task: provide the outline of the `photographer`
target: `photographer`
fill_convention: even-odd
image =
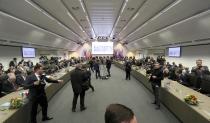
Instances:
[[[24,89],[29,89],[29,99],[31,102],[31,123],[37,123],[36,118],[38,105],[40,105],[42,109],[42,121],[45,121],[53,119],[54,118],[48,117],[47,112],[48,105],[47,98],[45,91],[45,85],[46,85],[45,81],[49,83],[61,83],[64,81],[62,80],[55,80],[48,78],[44,75],[43,76],[44,69],[43,71],[43,66],[39,64],[37,64],[34,68],[34,73],[26,78],[25,85],[24,84]]]
[[[159,94],[159,89],[161,86],[161,81],[163,78],[163,71],[162,71],[159,63],[155,63],[154,65],[154,69],[153,70],[149,81],[151,82],[152,87],[155,98],[155,101],[152,103],[157,105],[156,109],[160,109],[160,105]]]

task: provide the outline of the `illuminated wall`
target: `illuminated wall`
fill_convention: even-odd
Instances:
[[[77,57],[75,58],[82,57],[89,57],[93,55],[91,54],[92,44],[90,43],[86,43],[84,44],[78,48],[78,50],[74,52],[70,52],[69,55],[69,57]],[[126,56],[131,57],[135,56],[135,53],[134,53],[130,51],[128,51],[128,50],[125,46],[120,43],[114,43],[114,54],[112,55],[119,57],[124,57]],[[105,56],[103,55],[96,55],[99,56]]]

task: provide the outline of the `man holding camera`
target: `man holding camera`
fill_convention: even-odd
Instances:
[[[29,89],[29,99],[31,103],[31,123],[37,123],[36,118],[38,105],[40,105],[42,109],[42,121],[45,121],[53,119],[54,118],[48,117],[47,112],[48,105],[47,98],[45,91],[45,85],[46,85],[45,81],[49,83],[63,83],[63,80],[54,80],[46,77],[46,75],[43,75],[44,69],[43,71],[43,66],[39,64],[37,64],[34,68],[34,74],[31,75],[26,78],[24,89]]]
[[[155,63],[154,65],[154,69],[153,70],[149,81],[151,82],[152,87],[155,98],[155,101],[152,103],[157,105],[156,109],[158,109],[156,110],[160,109],[160,105],[159,94],[159,89],[161,86],[161,82],[163,79],[163,71],[162,71],[159,63]]]

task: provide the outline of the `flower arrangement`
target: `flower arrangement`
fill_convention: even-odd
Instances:
[[[191,105],[198,105],[198,101],[196,96],[194,95],[187,95],[184,99],[186,103],[187,103]]]
[[[23,104],[23,100],[19,98],[12,98],[10,101],[10,109],[16,109],[20,108]]]

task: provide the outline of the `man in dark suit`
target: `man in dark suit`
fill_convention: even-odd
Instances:
[[[132,65],[130,61],[126,61],[125,65],[126,79],[127,81],[129,79],[130,81],[130,74],[132,69]]]
[[[62,80],[55,80],[47,78],[46,75],[43,75],[43,66],[39,64],[37,64],[34,68],[34,73],[26,78],[25,84],[24,87],[25,89],[29,89],[29,99],[31,102],[32,107],[31,108],[31,123],[37,123],[36,118],[38,105],[40,105],[42,109],[42,121],[45,121],[53,119],[54,118],[48,117],[47,112],[48,105],[47,98],[45,91],[45,85],[46,85],[45,81],[51,83],[61,83],[64,81]]]
[[[106,66],[109,78],[110,77],[111,77],[110,71],[112,62],[111,61],[109,57],[107,57],[106,62]]]
[[[86,78],[85,77],[85,73],[82,69],[82,65],[80,64],[78,64],[75,69],[76,70],[73,70],[70,76],[71,76],[71,82],[74,95],[72,105],[72,112],[76,112],[76,108],[78,96],[80,96],[80,109],[81,111],[86,110],[86,108],[84,104],[85,95],[85,91],[82,87],[85,82]]]
[[[99,76],[100,79],[101,78],[100,71],[100,63],[99,65],[100,60],[98,60],[94,63],[94,67],[96,78],[97,80]]]
[[[161,86],[161,81],[163,78],[163,71],[162,71],[159,63],[155,63],[154,66],[154,68],[151,75],[150,80],[152,87],[155,98],[155,101],[152,103],[157,105],[156,109],[160,109],[160,105],[159,94],[159,89]]]
[[[207,66],[203,66],[202,64],[202,60],[201,59],[197,59],[199,60],[196,60],[196,65],[198,66],[193,67],[191,71],[191,73],[196,75],[197,79],[195,87],[196,89],[200,89],[201,85],[202,79],[205,75],[209,75],[210,74],[209,70]]]

